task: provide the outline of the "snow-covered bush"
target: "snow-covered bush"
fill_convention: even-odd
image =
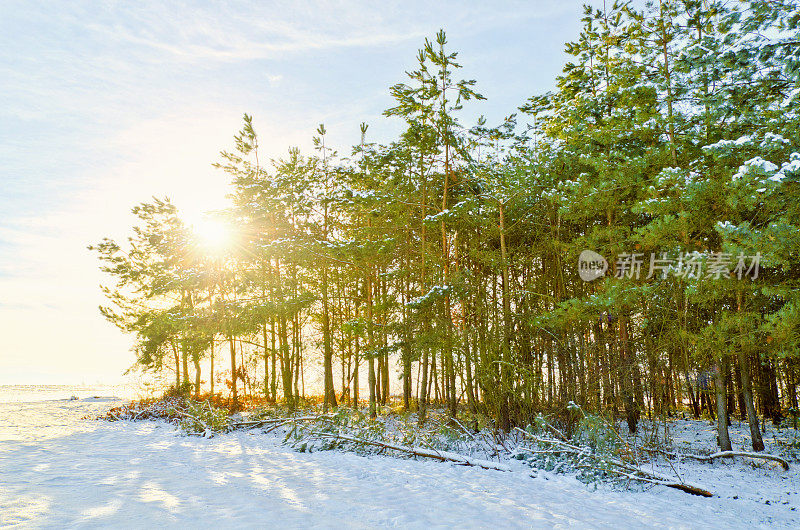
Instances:
[[[229,414],[227,409],[215,407],[207,401],[201,402],[189,400],[182,409],[175,409],[175,415],[182,418],[179,424],[182,430],[188,434],[199,434],[210,438],[214,433],[227,432],[230,428],[231,423]]]
[[[231,427],[229,412],[226,408],[216,406],[208,401],[199,401],[175,396],[158,399],[152,399],[136,401],[117,407],[113,408],[100,418],[111,421],[127,420],[131,421],[150,420],[161,420],[178,426],[187,434],[199,434],[209,437],[216,433],[229,431]]]
[[[534,420],[524,431],[525,435],[513,451],[513,457],[526,463],[535,469],[559,473],[574,473],[577,479],[588,484],[612,481],[619,479],[619,474],[611,472],[621,462],[635,464],[635,459],[629,446],[612,424],[600,415],[586,412],[571,400],[566,408],[568,412],[576,421],[568,436],[559,429],[552,425],[548,418],[540,414]]]

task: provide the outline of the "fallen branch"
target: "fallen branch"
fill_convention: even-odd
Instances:
[[[713,497],[713,493],[701,487],[687,483],[675,481],[663,475],[656,473],[638,469],[630,473],[616,469],[610,468],[606,470],[629,479],[677,489],[694,495],[706,497]],[[650,475],[648,476],[642,476],[641,474]]]
[[[275,418],[237,422],[231,424],[232,428],[248,427],[252,428],[274,424],[282,424],[297,421],[311,421],[321,419],[330,419],[332,415],[319,415],[315,416],[293,417]]]
[[[529,449],[528,448],[519,446],[515,448],[517,451],[521,451],[530,454],[534,455],[547,454],[559,455],[568,452],[573,454],[577,454],[570,450],[561,449],[547,450],[537,451]]]
[[[614,459],[608,459],[609,462],[621,468],[626,469],[636,474],[642,481],[657,484],[676,489],[695,495],[706,497],[713,497],[714,494],[708,490],[703,486],[686,483],[681,480],[677,481],[673,478],[654,471],[644,469],[637,466],[631,466]]]
[[[556,445],[563,447],[573,453],[578,455],[589,454],[592,452],[587,448],[582,448],[568,443],[564,441],[553,439],[542,438],[523,430],[518,427],[513,427],[523,435],[540,443]]]
[[[546,421],[544,421],[544,425],[547,427],[563,441],[566,442],[568,441],[568,438],[558,429]]]
[[[190,434],[209,437],[213,437],[213,431],[205,422],[198,418],[188,413],[182,411],[176,410],[175,412],[179,415],[186,417],[193,420],[202,425],[204,429],[204,433],[196,432],[192,432],[188,434]]]
[[[676,489],[695,495],[711,498],[714,494],[703,487],[675,480],[672,478],[653,471],[649,471],[614,458],[594,454],[587,448],[583,448],[557,440],[544,439],[515,427],[520,432],[525,436],[538,442],[562,447],[564,452],[568,452],[580,456],[589,456],[600,459],[611,465],[605,470],[630,479],[664,486]],[[597,466],[590,466],[593,470]]]
[[[451,419],[469,436],[474,440],[477,441],[477,440],[474,434],[470,432],[469,431],[457,418],[453,417]]]
[[[454,453],[444,451],[440,451],[418,447],[411,447],[382,442],[361,439],[339,434],[317,432],[311,431],[312,435],[325,438],[339,439],[347,441],[389,449],[416,456],[436,459],[442,461],[448,461],[463,465],[472,466],[500,471],[511,471],[510,467],[506,465],[485,460],[472,458]]]
[[[732,457],[746,457],[750,458],[774,461],[780,463],[784,470],[789,470],[789,463],[784,459],[774,455],[748,452],[726,451],[721,451],[707,456],[687,454],[679,455],[675,455],[678,456],[694,459],[699,461],[710,462],[717,458]]]

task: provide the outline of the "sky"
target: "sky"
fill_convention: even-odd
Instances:
[[[261,147],[271,157],[279,157],[294,145],[310,152],[315,128],[324,122],[328,141],[345,156],[358,140],[360,122],[369,123],[368,141],[387,142],[402,129],[396,119],[382,117],[382,111],[392,105],[388,87],[405,80],[405,71],[414,68],[417,50],[442,27],[446,31],[450,49],[459,52],[462,79],[477,79],[477,90],[489,99],[466,108],[467,117],[485,116],[495,124],[531,96],[551,90],[566,58],[563,44],[577,36],[580,26],[581,2],[570,0],[534,0],[514,2],[335,2],[147,2],[51,2],[0,0],[0,384],[75,384],[116,383],[134,360],[130,339],[101,317],[97,307],[104,302],[98,286],[107,282],[87,246],[105,237],[124,239],[133,221],[130,208],[154,196],[171,198],[188,217],[225,205],[227,175],[211,167],[221,150],[230,148],[244,112],[253,116]]]

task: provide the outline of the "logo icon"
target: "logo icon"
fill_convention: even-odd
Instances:
[[[578,265],[579,275],[581,279],[587,282],[590,282],[604,276],[608,269],[608,262],[602,255],[590,250],[583,250],[579,256]]]

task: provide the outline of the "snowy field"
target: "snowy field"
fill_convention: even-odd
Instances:
[[[800,483],[796,466],[787,472],[768,464],[676,464],[675,469],[687,479],[706,485],[718,495],[708,499],[661,487],[640,491],[592,490],[571,477],[539,472],[535,479],[522,463],[513,462],[514,472],[499,472],[430,461],[332,452],[299,453],[281,445],[279,438],[256,431],[231,433],[210,439],[183,436],[170,425],[156,422],[108,422],[85,419],[119,403],[118,399],[84,397],[77,400],[11,401],[0,403],[0,527],[24,528],[179,527],[190,525],[230,527],[327,528],[408,527],[412,528],[599,527],[635,528],[648,527],[800,527]],[[713,440],[713,429],[699,422],[677,422],[678,437]],[[670,473],[669,465],[658,469]]]

